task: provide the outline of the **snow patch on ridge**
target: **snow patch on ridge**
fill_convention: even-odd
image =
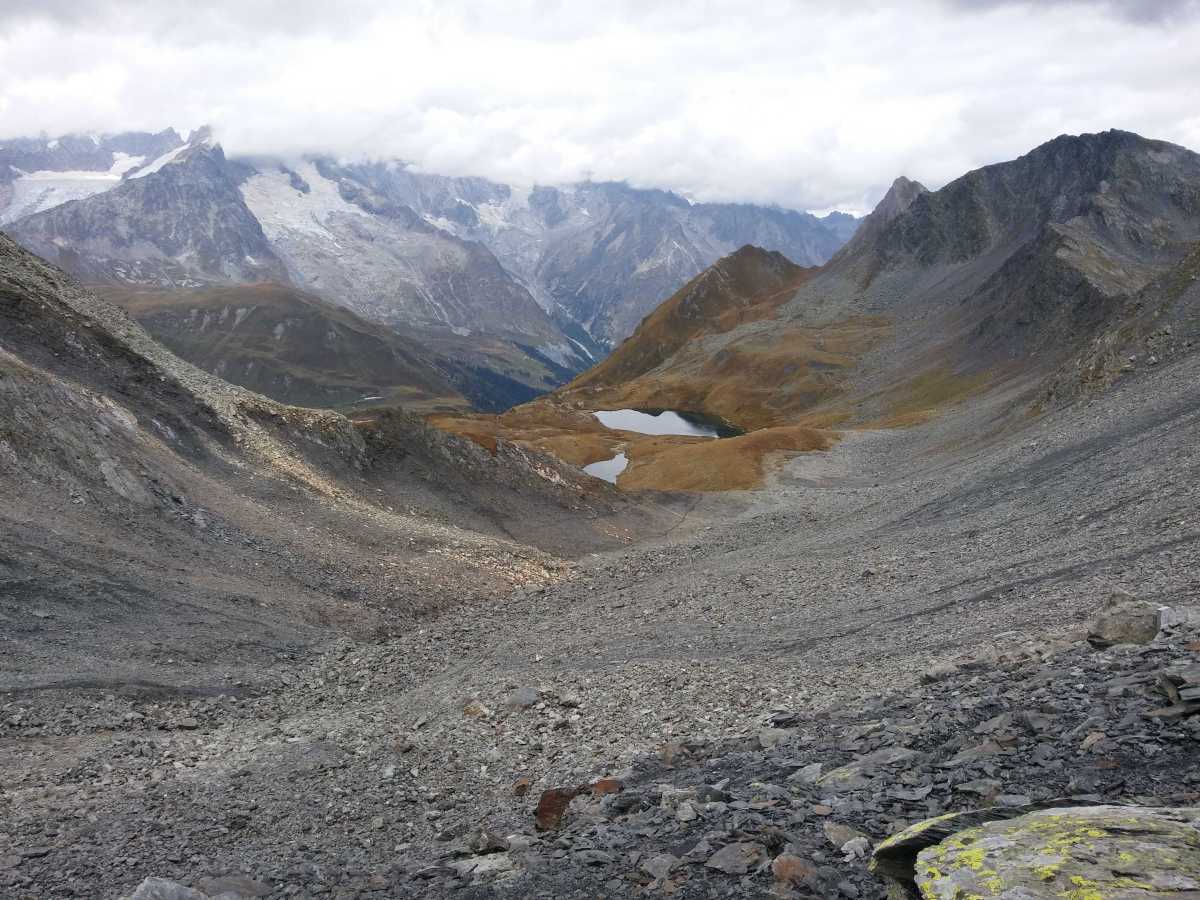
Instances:
[[[165,166],[174,162],[177,158],[184,150],[188,149],[189,145],[184,144],[165,153],[146,166],[127,175],[128,179],[141,178],[159,171]]]
[[[335,183],[320,174],[316,166],[309,162],[296,164],[293,169],[310,187],[309,193],[303,193],[292,186],[289,175],[280,170],[254,175],[243,184],[241,190],[244,201],[261,224],[268,239],[274,241],[290,231],[334,241],[335,237],[328,226],[331,215],[342,214],[368,219],[368,214],[341,196]]]
[[[547,342],[538,346],[537,349],[540,353],[549,358],[564,368],[570,368],[572,362],[577,356],[569,343],[558,342],[560,343]]]
[[[114,151],[113,156],[114,160],[112,165],[109,170],[109,174],[120,176],[136,168],[144,162],[145,157],[132,155],[119,151]]]
[[[582,344],[578,341],[568,336],[568,340],[577,347],[578,347],[586,359],[591,360],[595,360],[595,356]]]
[[[143,157],[114,152],[112,166],[107,170],[68,170],[64,171],[44,170],[22,173],[13,182],[9,205],[0,211],[0,224],[7,224],[21,218],[59,206],[70,201],[82,199],[107,191],[119,184],[123,174],[143,162]]]

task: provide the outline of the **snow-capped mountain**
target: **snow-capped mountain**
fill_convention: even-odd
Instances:
[[[6,229],[28,248],[88,281],[188,287],[224,282],[287,281],[287,272],[254,216],[243,203],[229,163],[206,130],[200,130],[184,142],[127,170],[111,188],[26,216],[10,224]]]
[[[633,188],[621,183],[581,183],[559,187],[518,188],[477,178],[453,178],[419,173],[399,162],[343,166],[340,170],[385,197],[407,205],[440,229],[485,244],[551,314],[580,323],[595,340],[611,345],[628,336],[642,319],[684,282],[739,247],[750,244],[781,252],[798,264],[808,266],[822,264],[853,235],[858,219],[838,212],[822,218],[794,210],[739,204],[694,203],[669,192]]]
[[[470,374],[457,387],[474,400],[494,407],[551,389],[595,363],[677,286],[742,244],[756,243],[808,266],[825,261],[849,236],[858,220],[837,214],[824,220],[796,211],[726,204],[695,204],[670,193],[607,183],[521,189],[480,179],[421,174],[400,162],[348,163],[317,156],[302,159],[228,158],[206,128],[183,138],[175,132],[0,142],[0,225],[26,246],[88,281],[165,288],[265,282],[289,283],[420,340]]]
[[[284,164],[258,162],[240,185],[241,196],[295,281],[377,321],[396,326],[446,327],[462,337],[474,333],[507,335],[535,346],[545,346],[560,364],[569,368],[577,354],[529,294],[481,243],[465,240],[431,224],[406,205],[381,193],[323,159]]]
[[[438,228],[410,209],[322,161],[229,160],[205,128],[183,140],[177,137],[137,155],[113,148],[88,160],[92,173],[110,173],[119,161],[126,168],[120,174],[93,178],[86,193],[44,198],[32,213],[5,224],[5,230],[35,252],[90,282],[185,290],[210,285],[274,282],[302,288],[421,341],[464,394],[483,407],[500,409],[550,389],[591,365],[601,352],[582,332],[569,336],[484,246]],[[41,153],[53,152],[49,142],[40,142]],[[79,168],[78,159],[63,162]]]
[[[22,138],[0,141],[0,226],[31,214],[109,190],[119,184],[124,176],[169,152],[185,146],[183,138],[171,128],[157,134],[131,133],[103,136],[85,136],[71,135],[50,140]]]

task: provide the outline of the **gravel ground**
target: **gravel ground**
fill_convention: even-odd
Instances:
[[[779,711],[802,714],[797,737],[840,723],[819,746],[788,749],[827,768],[891,742],[845,736],[879,714],[887,694],[930,705],[923,753],[958,732],[936,722],[938,710],[993,716],[1000,674],[917,689],[922,675],[954,658],[975,658],[1075,629],[1116,588],[1172,607],[1200,603],[1197,423],[1200,418],[1200,360],[1190,357],[1120,384],[1098,400],[1032,421],[1005,415],[1027,384],[971,403],[923,426],[902,431],[849,433],[834,450],[794,460],[762,493],[702,499],[662,541],[585,558],[565,583],[473,598],[416,620],[404,634],[375,641],[341,639],[316,655],[264,659],[254,686],[191,697],[126,683],[120,691],[76,687],[0,693],[0,895],[7,897],[119,897],[152,875],[219,892],[209,879],[236,876],[243,896],[440,896],[479,880],[469,891],[562,897],[569,882],[589,896],[631,896],[673,888],[676,868],[645,870],[646,856],[686,856],[666,840],[680,819],[620,820],[621,840],[581,857],[583,839],[616,801],[585,803],[566,845],[550,849],[533,828],[533,806],[543,790],[621,776],[644,796],[681,748],[701,767],[716,758],[739,803],[766,803],[737,771],[737,753]],[[804,833],[745,837],[772,856],[792,842],[820,872],[800,893],[875,897],[860,864],[827,846],[816,860],[814,797],[804,794],[758,825],[795,830],[793,802],[806,804]],[[501,835],[519,870],[525,843],[537,859],[554,861],[556,876],[446,868],[491,839]],[[754,895],[770,886],[751,847],[745,876],[704,866],[686,896]],[[925,805],[840,815],[874,840]],[[937,809],[969,803],[954,783],[933,781]],[[1024,785],[1007,754],[980,777]],[[1161,793],[1130,777],[1128,788],[1105,782],[1104,797]],[[723,814],[708,845],[714,852],[741,832]],[[879,790],[922,788],[925,769],[904,780],[903,766]],[[672,781],[682,792],[717,781],[694,769]],[[681,796],[658,793],[654,809],[678,808]],[[709,813],[701,813],[682,838],[701,837]],[[1151,735],[1166,749],[1195,734]],[[1071,703],[1088,703],[1088,690],[1072,688]]]

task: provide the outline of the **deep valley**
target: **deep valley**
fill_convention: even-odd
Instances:
[[[0,896],[197,900],[311,897],[595,898],[600,897],[1200,897],[1200,454],[1200,156],[1174,144],[1111,131],[1055,138],[1016,159],[973,170],[933,191],[902,177],[863,221],[707,204],[606,183],[520,192],[485,180],[418,176],[400,166],[228,159],[208,135],[123,136],[80,146],[68,164],[110,174],[120,152],[160,160],[90,194],[39,210],[26,175],[12,177],[0,263]],[[661,266],[661,236],[679,229],[693,249]],[[0,163],[31,171],[10,145]]]

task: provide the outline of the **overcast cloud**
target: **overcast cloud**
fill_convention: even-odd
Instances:
[[[400,157],[432,172],[483,175],[505,181],[555,183],[587,176],[679,191],[698,199],[772,202],[796,208],[869,208],[901,172],[934,188],[973,167],[1013,157],[1056,135],[1119,127],[1200,149],[1200,4],[1187,0],[912,0],[903,3],[694,0],[690,2],[553,2],[549,0],[390,2],[311,0],[166,0],[159,2],[0,0],[0,137],[212,125],[229,154],[330,152],[345,157]]]

